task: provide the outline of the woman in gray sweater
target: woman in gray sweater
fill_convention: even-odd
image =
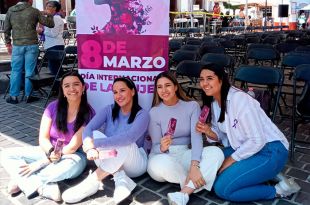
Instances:
[[[224,159],[224,155],[220,149],[212,146],[203,148],[202,134],[195,131],[195,127],[200,113],[200,108],[198,103],[187,98],[174,76],[167,72],[162,72],[156,78],[152,109],[150,111],[150,122],[148,131],[152,139],[152,150],[150,156],[147,170],[150,176],[155,180],[161,182],[167,181],[173,183],[178,183],[181,187],[181,191],[168,194],[169,203],[176,204],[187,204],[190,194],[203,188],[210,191],[216,176],[217,171],[221,165]],[[169,122],[171,118],[174,118],[175,130],[173,134],[171,131],[166,132]],[[188,148],[191,143],[192,149]]]

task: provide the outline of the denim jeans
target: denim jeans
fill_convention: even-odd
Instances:
[[[33,74],[36,67],[39,50],[38,45],[16,46],[14,44],[12,52],[11,66],[12,68],[10,82],[10,95],[13,96],[19,96],[22,81],[23,69],[25,69],[25,95],[29,97],[32,87],[31,81],[29,79]]]
[[[48,60],[48,67],[51,73],[51,74],[56,75],[60,66],[60,64],[61,62],[53,60]],[[64,45],[56,45],[58,46],[54,46],[47,49],[46,51],[51,50],[62,50],[63,52],[64,48]],[[62,70],[59,72],[61,73],[64,71]]]
[[[44,185],[50,182],[56,182],[77,177],[82,173],[86,166],[87,162],[86,156],[82,151],[78,151],[73,154],[63,155],[60,161],[56,163],[52,163],[34,173],[28,177],[19,176],[20,166],[25,164],[25,163],[29,164],[47,157],[44,152],[39,146],[28,146],[26,147],[18,147],[8,148],[3,150],[1,155],[2,155],[1,163],[4,168],[17,183],[20,189],[24,192],[26,196],[33,194],[39,187]]]
[[[274,187],[263,183],[274,178],[285,166],[288,156],[288,151],[280,141],[274,141],[266,144],[258,153],[246,159],[238,161],[233,164],[222,172],[215,181],[214,188],[216,194],[220,197],[226,200],[238,202],[242,202],[273,199],[277,193]],[[228,147],[223,150],[226,157],[230,156],[234,151],[231,147]]]

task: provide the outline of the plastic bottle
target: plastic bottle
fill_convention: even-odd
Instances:
[[[99,159],[105,159],[112,158],[117,156],[117,150],[113,149],[109,150],[100,150],[99,153]]]
[[[253,87],[249,87],[248,90],[248,92],[247,92],[251,97],[255,98],[255,95]]]

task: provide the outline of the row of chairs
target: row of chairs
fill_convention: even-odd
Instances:
[[[56,89],[58,84],[57,83],[61,77],[63,73],[68,72],[66,71],[71,71],[77,67],[77,46],[67,46],[64,51],[56,50],[49,50],[44,52],[43,56],[38,56],[38,61],[36,70],[34,75],[29,78],[32,83],[33,88],[30,95],[33,95],[35,90],[39,95],[34,96],[45,99],[44,107],[46,106],[50,97],[51,97],[52,91]],[[56,75],[52,75],[47,68],[47,64],[48,60],[52,60],[60,62]],[[9,89],[10,85],[8,85],[4,97],[5,99]],[[10,79],[11,72],[6,72],[6,76]],[[51,89],[45,89],[48,85]]]

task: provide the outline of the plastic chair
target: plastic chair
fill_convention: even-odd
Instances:
[[[294,154],[295,148],[304,149],[310,149],[310,146],[307,147],[299,145],[300,143],[308,144],[308,146],[310,143],[304,140],[298,140],[296,139],[296,135],[298,127],[298,125],[303,124],[310,123],[310,107],[302,103],[309,102],[310,98],[310,64],[304,64],[296,67],[293,77],[293,105],[292,122],[292,126],[291,147],[290,152],[291,150],[291,160],[294,159]],[[299,83],[300,82],[304,82],[304,87],[303,85],[301,95],[297,95],[297,83]]]
[[[211,41],[213,42],[207,42],[209,43],[203,42],[199,49],[199,55],[202,56],[207,53],[212,53],[211,51],[213,48],[218,47],[220,46],[218,42],[217,42]],[[225,49],[224,47],[224,51],[225,53]],[[217,52],[212,52],[215,53]]]
[[[291,52],[289,53],[283,57],[282,64],[282,69],[293,69],[299,65],[304,64],[310,64],[310,53],[303,53],[295,52]]]
[[[206,54],[202,56],[201,60],[201,64],[203,65],[209,63],[213,63],[218,64],[218,65],[223,67],[228,70],[229,73],[232,77],[234,70],[234,61],[232,57],[226,54],[212,53],[206,53]]]
[[[245,43],[247,44],[252,43],[260,43],[260,38],[256,36],[252,36],[254,37],[248,37],[245,39]]]
[[[183,45],[181,48],[181,50],[198,51],[199,47],[199,45],[194,45],[186,44],[187,45]]]
[[[66,49],[65,50],[66,56],[65,56],[63,68],[65,72],[68,71],[72,71],[75,67],[76,69],[77,61],[77,46],[68,46],[64,48]]]
[[[188,39],[186,42],[187,45],[196,45],[200,46],[201,44],[201,40],[199,39]]]
[[[189,81],[183,81],[183,80],[179,82],[179,84],[192,83],[196,83],[197,81],[198,76],[199,78],[200,70],[201,66],[199,62],[191,60],[184,60],[177,65],[176,70],[176,75],[179,76],[185,76],[189,78],[191,80]]]
[[[254,43],[252,44],[248,44],[247,46],[247,50],[253,49],[256,48],[272,49],[274,48],[273,45],[269,44],[258,43]]]
[[[247,50],[246,56],[246,60],[248,63],[250,59],[254,60],[256,64],[260,63],[262,64],[267,61],[271,61],[270,62],[272,66],[276,64],[277,65],[279,61],[280,57],[279,53],[273,48],[269,48],[265,47],[267,48],[252,48]]]
[[[264,89],[270,91],[271,97],[269,104],[270,106],[270,112],[266,114],[274,121],[275,119],[276,114],[283,82],[283,74],[281,70],[281,69],[276,68],[272,67],[258,66],[242,66],[237,69],[236,68],[234,79],[236,81],[242,81],[241,88],[246,88],[250,82],[251,86],[254,84],[255,87],[260,87],[264,86],[263,90]]]
[[[295,51],[305,52],[306,53],[310,53],[310,46],[300,46],[296,48]]]
[[[276,44],[279,42],[279,38],[276,36],[268,36],[262,40],[262,43],[267,44],[275,45]]]
[[[172,53],[181,48],[182,44],[182,40],[180,39],[173,39],[169,41],[169,52]]]
[[[56,83],[57,79],[61,77],[62,71],[63,73],[62,67],[65,56],[65,51],[55,50],[48,50],[45,54],[40,64],[38,69],[38,73],[29,78],[32,83],[33,88],[30,94],[31,95],[32,95],[34,90],[36,90],[40,92],[41,96],[40,98],[46,99],[44,106],[45,107],[52,92]],[[56,60],[60,62],[60,65],[56,74],[57,75],[51,75],[53,74],[43,72],[42,69],[48,59],[57,61]],[[51,86],[51,90],[47,91],[43,88],[48,86]]]
[[[185,50],[177,50],[177,51],[173,53],[172,57],[169,64],[170,70],[175,70],[175,66],[177,66],[181,61],[186,60],[196,60],[197,56],[197,52],[193,51]]]
[[[201,66],[200,62],[196,61],[189,60],[185,60],[178,64],[178,65],[176,68],[176,75],[181,76],[185,76],[190,80],[185,80],[185,82],[182,78],[181,80],[178,79],[179,84],[190,84],[187,86],[187,90],[186,94],[189,96],[194,97],[194,95],[193,95],[195,90],[201,90],[200,86],[197,86],[197,79],[198,79],[200,74]]]

